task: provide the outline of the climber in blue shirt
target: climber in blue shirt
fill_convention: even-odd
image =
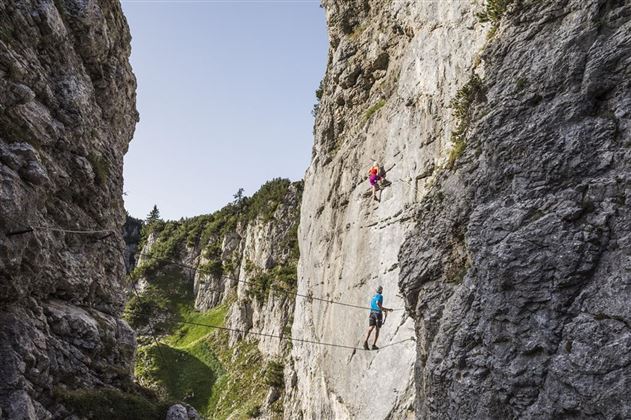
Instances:
[[[383,312],[391,311],[391,309],[382,306],[383,300],[383,287],[379,286],[376,291],[375,296],[371,300],[371,311],[369,317],[369,327],[366,339],[364,343],[364,350],[370,350],[368,343],[373,330],[376,328],[374,341],[371,350],[376,350],[379,348],[375,345],[379,336],[379,331],[383,323]]]

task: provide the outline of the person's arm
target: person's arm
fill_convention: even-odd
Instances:
[[[382,311],[388,312],[392,311],[392,309],[383,307],[381,301],[377,301],[377,303],[379,307]]]

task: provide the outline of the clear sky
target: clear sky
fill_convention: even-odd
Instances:
[[[132,33],[132,65],[138,81],[138,106],[140,120],[125,160],[125,203],[130,215],[144,218],[154,204],[158,205],[163,218],[176,219],[212,212],[227,204],[238,189],[243,186],[246,195],[251,195],[267,180],[277,177],[301,179],[309,163],[313,139],[311,110],[315,101],[315,91],[324,73],[328,43],[323,9],[319,7],[319,1],[243,0],[218,1],[214,0],[175,1],[153,0],[123,0],[122,4]]]

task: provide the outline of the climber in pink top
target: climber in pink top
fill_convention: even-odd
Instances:
[[[372,189],[372,198],[375,200],[380,201],[380,197],[377,198],[376,194],[382,182],[385,181],[385,173],[381,169],[381,168],[376,160],[371,167],[368,172],[369,177],[369,181],[371,185]]]

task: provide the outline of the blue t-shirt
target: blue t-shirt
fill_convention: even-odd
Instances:
[[[382,312],[378,304],[378,302],[382,304],[383,302],[383,296],[380,294],[376,294],[371,300],[371,310],[377,312]]]

